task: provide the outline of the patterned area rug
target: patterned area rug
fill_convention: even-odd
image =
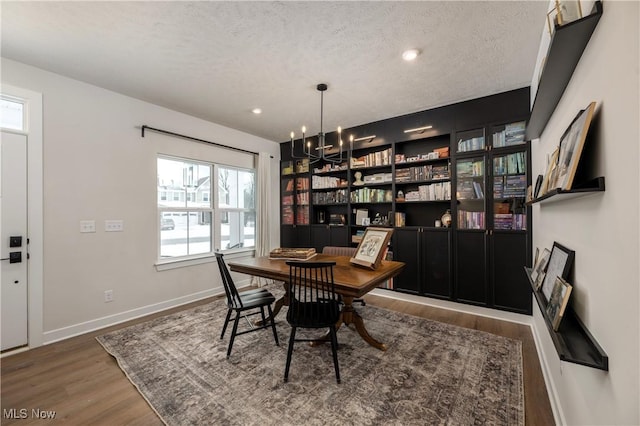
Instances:
[[[288,384],[283,382],[284,369],[289,331],[284,308],[279,315],[277,325],[281,346],[276,348],[270,328],[237,337],[230,360],[225,360],[230,328],[222,342],[219,337],[226,310],[222,300],[116,331],[97,338],[106,350],[116,358],[121,368],[167,425],[301,425],[379,425],[439,425],[524,425],[521,342],[514,340],[369,306],[358,308],[371,335],[384,342],[389,349],[384,353],[364,342],[353,328],[342,327],[338,332],[341,384],[336,384],[329,344],[311,347],[304,343],[296,343]]]

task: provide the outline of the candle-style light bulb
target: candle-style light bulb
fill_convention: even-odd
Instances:
[[[294,139],[294,135],[295,135],[293,131],[290,133],[291,141],[295,140]]]

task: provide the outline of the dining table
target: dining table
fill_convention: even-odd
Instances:
[[[374,269],[352,264],[349,256],[339,256],[323,254],[317,254],[307,261],[332,261],[336,263],[333,269],[335,290],[340,295],[344,305],[335,329],[339,329],[342,324],[348,326],[353,323],[357,332],[368,344],[383,351],[387,349],[386,345],[370,335],[365,326],[363,319],[353,306],[354,298],[360,298],[383,283],[399,274],[405,266],[403,262],[384,260]],[[283,306],[288,306],[289,300],[288,288],[289,268],[285,261],[292,259],[276,259],[265,256],[234,260],[227,263],[231,271],[265,278],[283,282],[285,293],[274,303],[273,316],[277,315]]]

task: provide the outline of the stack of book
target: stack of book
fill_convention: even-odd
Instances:
[[[269,258],[272,259],[287,259],[302,260],[306,260],[315,256],[316,252],[315,248],[277,248],[270,251]]]

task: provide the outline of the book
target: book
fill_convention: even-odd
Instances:
[[[272,259],[301,260],[305,260],[309,259],[313,257],[317,254],[315,248],[277,248],[270,251],[269,258]]]

